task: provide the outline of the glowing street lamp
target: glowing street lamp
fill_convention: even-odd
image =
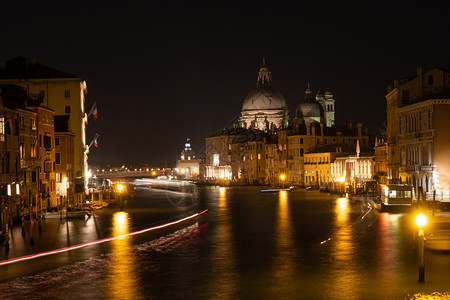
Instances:
[[[416,216],[415,221],[416,225],[419,227],[418,236],[418,241],[419,263],[419,282],[424,282],[425,272],[424,248],[424,246],[425,240],[423,228],[426,224],[427,223],[427,219],[425,215],[422,213],[420,213]]]
[[[116,187],[117,191],[119,192],[119,196],[120,210],[122,210],[122,197],[121,195],[124,188],[123,184],[119,183],[118,183]]]
[[[282,180],[283,188],[284,188],[285,174],[281,174],[280,176],[281,182]]]

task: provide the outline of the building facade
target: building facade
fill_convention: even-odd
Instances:
[[[82,193],[87,183],[87,148],[86,143],[85,128],[87,124],[87,116],[85,112],[85,97],[87,93],[87,85],[85,81],[78,77],[52,68],[39,63],[34,59],[29,59],[22,57],[17,57],[4,62],[0,63],[0,83],[5,84],[13,84],[23,87],[30,94],[39,94],[42,98],[42,105],[54,111],[55,115],[66,115],[70,116],[70,126],[71,130],[74,135],[74,142],[73,152],[74,162],[73,169],[75,173],[76,181],[76,191]]]
[[[450,74],[448,69],[435,69],[425,72],[419,67],[416,75],[394,82],[394,86],[389,88],[386,96],[387,104],[387,123],[388,135],[387,139],[388,163],[388,178],[389,182],[413,184],[416,192],[431,196],[434,192],[445,198],[449,198],[450,182],[450,162],[447,157],[450,144],[448,129],[450,125]]]
[[[178,178],[185,179],[198,179],[200,172],[200,166],[201,160],[196,158],[195,153],[192,149],[190,141],[190,138],[187,138],[184,149],[181,153],[176,165],[176,170]]]

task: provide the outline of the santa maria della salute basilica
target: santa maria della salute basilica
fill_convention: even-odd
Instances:
[[[335,102],[333,94],[330,90],[313,92],[309,83],[307,83],[304,97],[296,107],[293,118],[290,118],[287,102],[280,91],[274,87],[271,72],[264,59],[257,77],[256,86],[243,100],[241,115],[233,127],[214,134],[206,138],[206,152],[203,178],[207,181],[224,181],[237,184],[281,184],[289,184],[303,186],[331,187],[336,178],[341,178],[346,171],[341,166],[333,165],[338,158],[356,156],[361,163],[366,152],[372,152],[367,129],[362,127],[362,123],[353,124],[349,121],[343,126],[338,126],[335,120]],[[360,172],[361,177],[370,180],[372,175],[365,162],[365,172]]]
[[[255,129],[268,132],[288,127],[289,121],[288,109],[286,101],[281,93],[273,86],[271,73],[269,69],[265,64],[265,60],[263,60],[263,66],[260,68],[257,80],[256,88],[250,92],[244,100],[242,107],[242,115],[239,121],[240,128]],[[334,125],[334,103],[333,94],[328,89],[323,95],[320,91],[314,96],[309,84],[305,92],[304,101],[297,108],[295,114],[295,122],[325,123],[328,128]]]

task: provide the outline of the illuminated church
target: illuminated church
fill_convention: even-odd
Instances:
[[[273,132],[287,127],[289,122],[289,117],[287,103],[283,96],[273,85],[271,72],[263,59],[263,64],[259,71],[256,86],[246,97],[243,102],[241,116],[239,120],[240,127],[253,130],[255,129],[267,132]],[[295,115],[296,122],[305,123],[323,123],[328,127],[333,126],[335,121],[334,107],[335,103],[332,92],[328,89],[324,95],[319,91],[314,98],[309,82],[305,94],[304,101],[298,105]]]
[[[283,96],[277,89],[273,87],[271,72],[263,59],[263,66],[260,68],[257,80],[256,88],[250,92],[244,100],[242,107],[242,115],[240,118],[240,126],[249,129],[257,129],[262,131],[266,131],[280,129],[286,127],[288,124],[289,119],[287,103]]]
[[[369,140],[368,133],[363,131],[362,124],[358,123],[354,125],[350,123],[344,127],[335,125],[335,101],[332,92],[327,89],[323,95],[320,91],[314,94],[309,82],[305,91],[305,95],[296,108],[294,117],[290,120],[287,102],[281,93],[274,87],[271,72],[263,59],[263,64],[259,70],[255,88],[248,93],[243,102],[240,118],[233,128],[225,129],[206,138],[205,180],[213,182],[226,182],[240,184],[277,184],[281,174],[285,175],[285,183],[300,185],[312,184],[306,178],[313,178],[320,184],[329,184],[332,179],[329,172],[311,177],[305,170],[304,154],[311,153],[317,151],[318,147],[329,147],[337,156],[345,154],[335,149],[353,149],[357,142],[365,148],[369,147]]]

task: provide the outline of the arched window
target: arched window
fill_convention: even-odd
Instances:
[[[303,144],[303,138],[300,138],[300,144]]]
[[[300,150],[300,156],[303,156],[304,152],[304,150],[302,147]]]

